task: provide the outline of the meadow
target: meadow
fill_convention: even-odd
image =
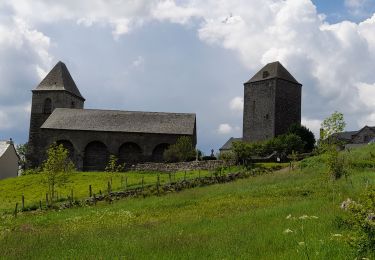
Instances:
[[[304,168],[291,171],[285,170],[233,182],[191,189],[158,197],[132,198],[116,201],[110,204],[104,202],[96,205],[63,210],[39,211],[20,213],[16,219],[10,214],[3,213],[0,218],[0,258],[13,259],[25,258],[36,259],[52,258],[157,259],[349,259],[355,259],[355,252],[343,240],[346,230],[340,227],[338,219],[346,213],[340,209],[340,203],[348,198],[356,199],[363,190],[375,183],[374,169],[368,167],[375,152],[375,146],[370,146],[350,152],[349,156],[358,162],[358,167],[352,169],[348,177],[334,181],[329,178],[322,156],[305,159],[300,165]],[[37,194],[41,184],[37,176],[25,176],[18,179],[0,181],[0,207],[5,210],[12,207],[20,191],[38,201],[41,195]],[[77,196],[87,197],[89,182],[95,189],[106,188],[108,177],[103,173],[76,173],[72,185],[82,185],[81,188],[75,186]],[[139,173],[129,173],[129,184],[139,185]],[[151,181],[156,177],[151,173],[144,173],[140,176]],[[4,186],[15,198],[4,196]],[[184,173],[178,173],[176,178],[183,178]],[[169,175],[164,175],[164,181],[168,182]],[[16,186],[17,181],[21,183],[20,187]],[[82,178],[86,181],[77,181]]]

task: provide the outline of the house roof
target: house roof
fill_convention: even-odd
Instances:
[[[249,81],[244,84],[250,83],[271,79],[276,78],[285,80],[301,85],[288,71],[279,61],[269,63],[266,65],[252,77]]]
[[[63,90],[67,91],[76,96],[84,100],[84,99],[76,85],[68,70],[66,66],[63,62],[59,61],[52,69],[36,88],[35,90],[40,91]]]
[[[42,126],[41,129],[53,129],[74,130],[93,131],[116,132],[148,133],[163,134],[195,135],[196,114],[180,113],[144,112],[108,110],[78,109],[56,108]]]
[[[351,140],[353,135],[357,134],[360,131],[345,131],[347,132],[342,132],[334,134],[333,133],[333,137],[335,137],[340,140],[349,141]]]
[[[0,141],[0,157],[6,152],[10,145],[11,144],[7,141]]]
[[[233,142],[240,141],[242,141],[242,138],[236,138],[232,137],[218,150],[222,151],[227,150],[231,150],[232,148],[232,146]]]

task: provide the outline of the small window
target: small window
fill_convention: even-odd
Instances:
[[[75,108],[75,102],[73,100],[71,103],[71,108]]]
[[[268,71],[264,71],[263,74],[263,78],[267,78],[269,76],[269,72]]]
[[[269,119],[269,114],[266,114],[265,117],[265,119]]]
[[[51,114],[52,110],[52,102],[50,98],[48,98],[44,101],[43,112],[45,114]]]

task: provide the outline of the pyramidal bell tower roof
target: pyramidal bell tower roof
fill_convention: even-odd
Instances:
[[[84,100],[85,100],[81,94],[69,72],[66,66],[63,62],[59,61],[52,69],[36,88],[35,90],[40,91],[62,90],[67,91],[76,96]]]
[[[271,79],[276,78],[285,80],[294,83],[301,85],[288,71],[279,61],[269,63],[266,65],[252,77],[249,81],[244,84],[250,83]]]

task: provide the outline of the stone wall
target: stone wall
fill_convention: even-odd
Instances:
[[[142,171],[149,171],[170,172],[184,171],[201,170],[213,170],[219,167],[226,166],[228,166],[224,161],[220,160],[211,160],[209,161],[194,161],[190,162],[170,163],[144,163],[135,165],[131,167],[131,170]],[[234,165],[234,162],[231,162],[230,165]]]

